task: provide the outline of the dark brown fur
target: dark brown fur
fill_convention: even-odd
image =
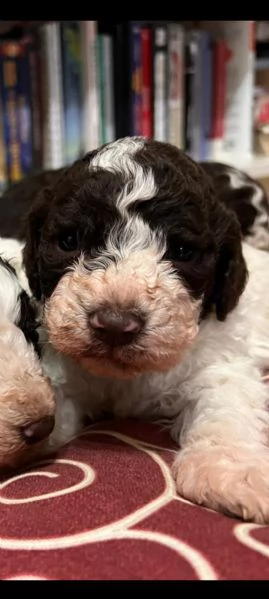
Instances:
[[[154,228],[161,228],[167,237],[168,248],[177,238],[178,242],[190,243],[195,246],[195,260],[185,263],[172,259],[179,276],[183,278],[195,297],[203,296],[204,315],[215,305],[217,318],[223,320],[236,305],[246,283],[247,272],[241,249],[241,231],[236,216],[219,201],[209,178],[201,167],[180,151],[168,144],[150,141],[136,155],[137,162],[145,168],[152,167],[158,188],[157,196],[146,202],[135,202],[131,209],[142,216]],[[102,170],[90,173],[89,166],[93,154],[89,154],[64,171],[53,186],[40,192],[30,212],[27,223],[26,244],[24,255],[26,270],[32,290],[37,298],[49,296],[66,269],[82,250],[90,257],[103,247],[105,237],[118,215],[115,206],[115,200],[123,184],[122,176]],[[75,227],[79,235],[78,247],[73,251],[64,253],[58,246],[60,236]]]

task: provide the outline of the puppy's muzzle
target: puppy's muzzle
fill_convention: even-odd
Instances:
[[[112,308],[104,308],[106,309],[101,309],[89,315],[89,324],[93,331],[96,338],[106,344],[112,346],[127,345],[134,341],[134,340],[142,330],[144,325],[144,321],[142,317],[129,311],[123,311]]]

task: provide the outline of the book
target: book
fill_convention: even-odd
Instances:
[[[28,34],[27,39],[27,44],[29,61],[30,75],[31,112],[32,151],[32,163],[33,171],[39,172],[42,168],[42,104],[41,81],[41,74],[40,51],[39,37],[36,31],[31,31],[31,34]]]
[[[223,21],[221,25],[222,36],[227,48],[226,75],[225,104],[224,132],[223,143],[223,159],[232,160],[233,156],[242,160],[248,159],[252,150],[253,114],[254,78],[255,52],[255,38],[254,21]]]
[[[105,91],[105,77],[104,54],[104,42],[103,35],[98,34],[97,39],[97,86],[98,94],[99,116],[99,136],[100,144],[106,144],[106,130]]]
[[[61,46],[62,68],[63,101],[64,119],[64,161],[67,165],[72,163],[81,156],[83,152],[82,141],[82,58],[81,49],[80,26],[79,21],[66,21],[61,24]]]
[[[6,163],[6,150],[4,137],[3,122],[3,110],[1,96],[0,94],[0,197],[7,187],[8,183]]]
[[[142,56],[141,27],[139,24],[131,21],[130,26],[130,56],[131,84],[131,120],[130,127],[131,135],[140,136],[142,132]]]
[[[19,109],[18,102],[19,81],[18,68],[18,58],[23,49],[23,45],[18,41],[2,41],[0,44],[0,86],[3,121],[4,143],[6,151],[6,170],[8,183],[15,183],[22,179],[23,175],[21,164],[20,131]]]
[[[211,151],[211,158],[224,162],[232,163],[233,161],[245,163],[251,157],[253,141],[253,109],[255,54],[255,21],[217,21],[210,27],[213,40],[215,45],[212,88],[213,92],[212,98],[214,114],[212,132],[213,147],[214,151]],[[222,58],[217,56],[217,50],[222,54]],[[216,137],[217,132],[223,136]],[[219,60],[219,67],[216,66]],[[219,113],[216,119],[216,112]]]
[[[168,141],[176,146],[180,148],[184,148],[184,92],[183,88],[184,66],[184,30],[182,26],[178,24],[168,24],[168,80],[169,84],[168,93]]]
[[[114,72],[113,53],[113,49],[112,36],[108,34],[103,34],[103,53],[104,75],[105,84],[104,89],[105,120],[105,135],[106,143],[108,143],[115,140],[115,117],[114,94]]]
[[[142,88],[141,109],[142,129],[141,131],[142,135],[149,138],[153,136],[153,76],[152,35],[152,29],[148,26],[141,27],[141,52],[142,72],[141,76],[142,80],[141,86]]]
[[[30,174],[33,168],[32,135],[32,112],[31,73],[29,55],[28,49],[30,40],[26,37],[21,40],[21,50],[18,57],[18,68],[17,73],[18,77],[17,100],[17,104],[19,124],[20,161],[21,165],[22,177]]]
[[[82,72],[82,110],[83,136],[82,140],[83,152],[88,152],[98,147],[100,142],[99,129],[99,108],[98,101],[97,78],[97,50],[96,46],[97,32],[97,25],[96,21],[81,21],[80,25],[81,29]]]
[[[167,80],[168,76],[167,67],[167,29],[166,25],[159,26],[159,25],[154,28],[153,63],[154,61],[154,138],[160,141],[167,141],[168,137],[167,90],[168,84]]]
[[[200,42],[200,31],[192,30],[189,33],[187,43],[187,88],[186,92],[187,104],[186,142],[186,149],[193,159],[199,160],[201,137],[201,63],[200,50],[199,46]]]
[[[209,32],[203,31],[200,39],[202,76],[201,117],[201,138],[200,159],[201,161],[209,159],[210,153],[210,137],[211,129],[212,107],[212,86],[213,64],[212,39]]]
[[[62,81],[61,42],[59,21],[40,26],[40,30],[41,56],[42,87],[43,107],[42,122],[43,152],[43,168],[47,170],[61,168],[65,164],[64,145],[63,94]]]
[[[223,149],[225,119],[226,76],[227,48],[225,40],[221,39],[212,42],[212,68],[211,107],[211,127],[209,137],[209,142],[208,157],[212,160],[221,160],[221,156]]]
[[[115,113],[115,119],[116,137],[119,138],[127,136],[131,134],[131,124],[132,120],[131,103],[131,61],[130,50],[131,46],[130,41],[130,22],[119,22],[111,27],[113,46],[114,76],[114,91]]]
[[[197,158],[200,162],[208,159],[210,154],[210,140],[211,128],[212,106],[212,51],[211,38],[210,34],[206,31],[201,30],[199,33],[198,50],[199,61],[198,65],[200,81],[199,82],[200,91],[199,96],[199,135],[197,151]]]

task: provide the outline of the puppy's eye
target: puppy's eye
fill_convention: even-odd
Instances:
[[[65,251],[66,252],[71,252],[76,250],[78,246],[78,236],[76,231],[75,230],[73,231],[69,230],[64,233],[61,234],[58,240],[58,244],[61,250]]]
[[[179,245],[169,249],[166,255],[166,258],[172,261],[177,262],[186,262],[190,261],[194,258],[195,254],[195,249],[192,247],[186,244],[179,244]]]

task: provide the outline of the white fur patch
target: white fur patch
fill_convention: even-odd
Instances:
[[[261,205],[263,197],[263,191],[259,186],[254,183],[249,181],[244,175],[245,174],[235,171],[229,169],[227,174],[229,175],[230,179],[230,187],[233,189],[240,189],[243,185],[247,185],[247,186],[252,188],[253,194],[251,199],[251,203],[259,213],[262,208]],[[264,222],[266,225],[266,215],[264,218]]]
[[[258,212],[253,225],[250,230],[251,231],[251,235],[245,237],[246,241],[258,248],[265,249],[269,249],[269,239],[268,218],[263,208],[262,203],[264,194],[260,186],[248,180],[242,172],[234,171],[231,167],[227,172],[230,178],[230,185],[232,189],[238,189],[245,185],[252,189],[251,204]]]
[[[144,138],[136,137],[126,137],[110,143],[100,150],[91,161],[90,166],[90,170],[94,167],[102,168],[114,172],[119,172],[129,174],[129,173],[134,174],[134,169],[132,157],[137,151],[143,149],[145,143]]]
[[[24,244],[12,238],[0,238],[0,257],[14,268],[15,272],[14,274],[8,269],[4,265],[0,264],[0,317],[1,321],[6,320],[14,323],[18,322],[20,316],[21,304],[19,297],[23,288],[30,296],[28,281],[23,267],[22,256],[22,252]]]
[[[156,262],[161,260],[166,250],[166,245],[165,240],[161,232],[151,230],[148,224],[146,223],[138,216],[125,217],[123,222],[117,223],[111,230],[107,239],[105,247],[97,258],[92,259],[89,261],[83,252],[81,254],[77,262],[72,265],[69,270],[76,270],[78,264],[81,268],[84,264],[87,270],[105,269],[108,268],[112,260],[120,261],[131,257],[133,253],[150,248],[156,258]]]
[[[110,232],[106,245],[107,251],[118,257],[119,259],[123,259],[134,252],[153,247],[156,258],[160,260],[165,250],[165,242],[162,234],[151,230],[148,224],[139,217],[134,215],[128,218],[123,226],[120,230],[117,225]]]
[[[102,168],[114,173],[120,173],[126,181],[116,202],[117,207],[124,220],[120,223],[116,223],[109,234],[106,245],[106,250],[102,252],[102,256],[94,262],[96,267],[107,267],[110,261],[112,256],[118,260],[125,258],[133,252],[153,246],[154,251],[159,254],[164,251],[164,244],[143,220],[137,216],[130,216],[127,209],[131,204],[137,200],[144,201],[150,199],[156,195],[157,189],[152,170],[146,170],[135,161],[135,154],[144,147],[145,139],[141,137],[127,137],[111,143],[101,149],[91,162],[90,169],[95,168]]]
[[[126,183],[123,188],[117,200],[116,204],[120,212],[124,213],[128,207],[130,205],[137,200],[144,201],[150,199],[156,195],[157,189],[153,173],[151,169],[145,170],[134,159],[135,154],[144,147],[145,142],[144,138],[136,137],[127,137],[111,143],[102,149],[98,153],[92,160],[90,164],[90,170],[93,168],[102,168],[114,173],[120,173],[126,179]]]
[[[19,319],[20,313],[20,305],[19,296],[21,289],[17,277],[4,267],[0,266],[0,311],[1,319],[7,320],[15,323]]]
[[[30,295],[31,294],[28,282],[23,265],[23,258],[22,254],[24,246],[24,243],[21,242],[12,238],[4,238],[0,237],[0,254],[1,258],[9,262],[11,266],[15,269],[19,282],[23,289]]]

